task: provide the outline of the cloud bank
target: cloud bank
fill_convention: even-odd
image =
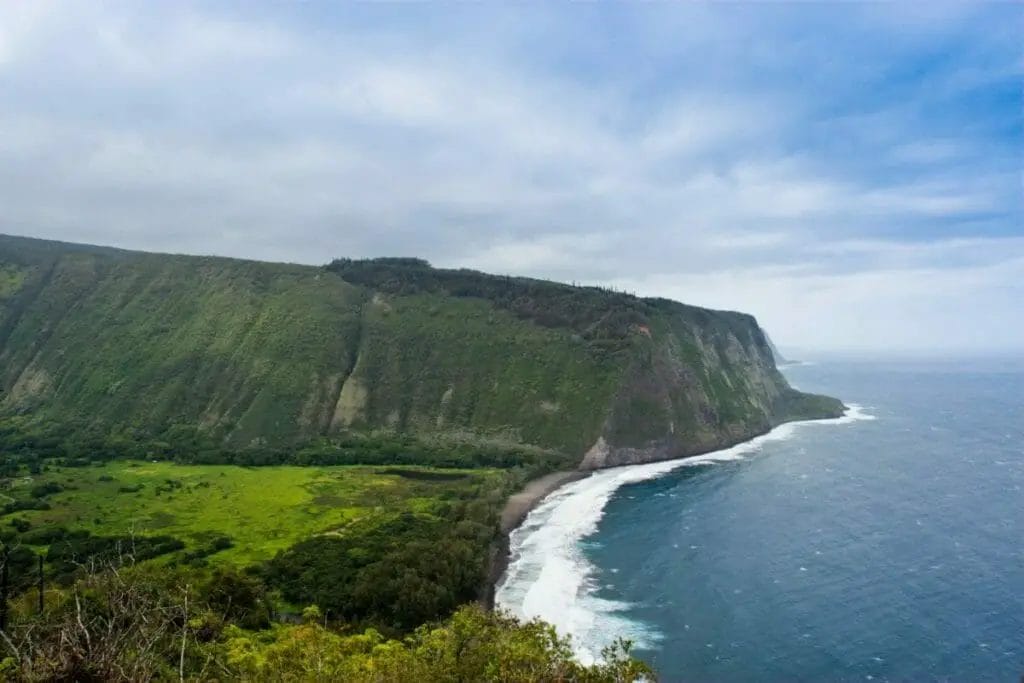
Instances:
[[[1024,204],[1021,179],[1024,9],[1014,5],[719,6],[687,5],[516,7],[389,5],[55,5],[40,2],[0,4],[0,232],[144,249],[320,263],[336,256],[417,255],[442,265],[611,285],[644,294],[754,313],[782,346],[828,349],[1024,350]]]

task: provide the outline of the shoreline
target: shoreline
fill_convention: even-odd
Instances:
[[[565,484],[582,479],[590,475],[593,471],[581,470],[567,470],[553,472],[527,482],[521,490],[508,498],[502,511],[500,519],[500,533],[507,535],[520,526],[532,510],[546,497]]]
[[[496,589],[510,562],[510,534],[524,522],[529,513],[549,495],[566,484],[586,478],[597,472],[624,467],[690,459],[734,447],[766,435],[786,424],[822,422],[846,418],[859,407],[845,405],[841,416],[785,420],[754,434],[704,450],[687,454],[635,462],[629,462],[597,468],[556,471],[527,482],[522,489],[508,498],[500,516],[499,534],[492,548],[487,579],[481,602],[486,609],[494,610]]]
[[[485,592],[482,601],[486,609],[493,610],[497,586],[507,568],[510,561],[510,534],[523,523],[531,511],[535,508],[549,495],[566,484],[585,478],[593,474],[592,470],[564,470],[550,473],[528,481],[522,488],[507,499],[501,513],[499,523],[499,534],[492,549]]]

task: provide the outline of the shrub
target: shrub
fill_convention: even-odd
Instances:
[[[19,500],[8,503],[3,506],[3,514],[8,514],[19,511],[28,510],[50,510],[51,506],[47,501],[35,499],[37,500]]]
[[[55,482],[48,482],[34,486],[30,491],[30,495],[35,498],[43,498],[63,490],[59,484]]]
[[[58,526],[54,527],[46,527],[32,530],[22,534],[21,539],[22,542],[29,545],[48,545],[63,538],[67,534],[67,530],[63,527]]]
[[[619,641],[604,652],[604,663],[586,667],[574,660],[570,643],[541,621],[520,622],[507,614],[487,612],[477,606],[464,606],[443,622],[422,626],[402,640],[388,640],[376,630],[342,634],[321,625],[314,607],[306,624],[278,625],[259,631],[246,630],[235,620],[249,614],[237,606],[260,609],[263,588],[253,578],[230,571],[218,574],[196,589],[189,575],[158,567],[109,568],[88,576],[55,597],[56,601],[42,615],[22,616],[4,635],[13,655],[4,660],[0,673],[7,680],[36,681],[144,681],[167,680],[337,681],[352,683],[422,683],[430,681],[500,681],[508,683],[547,681],[610,683],[655,679],[649,667],[631,657],[629,642]]]

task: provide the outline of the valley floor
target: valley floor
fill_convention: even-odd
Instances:
[[[300,540],[319,534],[341,533],[353,521],[407,512],[430,515],[460,492],[483,485],[499,486],[503,473],[490,470],[444,470],[410,467],[335,466],[331,467],[301,466],[242,467],[230,465],[183,465],[166,462],[114,461],[95,466],[73,468],[52,466],[38,475],[17,478],[3,493],[3,501],[44,500],[49,509],[16,511],[6,517],[25,521],[31,530],[21,537],[30,544],[34,535],[41,538],[51,529],[82,530],[104,535],[168,535],[181,540],[188,551],[201,550],[214,538],[227,538],[228,542],[209,559],[242,567],[266,560]],[[53,488],[55,492],[35,498],[45,485]]]

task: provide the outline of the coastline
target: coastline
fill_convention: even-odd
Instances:
[[[553,472],[527,482],[521,490],[509,497],[500,515],[499,534],[492,548],[487,579],[480,601],[486,609],[493,610],[495,606],[495,596],[498,584],[510,563],[510,534],[524,522],[529,513],[549,495],[566,484],[586,478],[596,473],[622,467],[687,460],[702,456],[706,456],[754,441],[769,434],[778,428],[788,424],[827,422],[849,419],[859,412],[859,406],[843,405],[843,412],[838,416],[829,416],[781,421],[753,434],[690,453],[665,457],[656,457],[608,466]]]
[[[644,623],[621,613],[621,604],[600,595],[599,570],[587,556],[579,541],[596,532],[607,504],[622,487],[658,478],[680,467],[740,461],[760,454],[766,442],[789,440],[800,425],[822,424],[839,425],[874,417],[863,412],[860,406],[852,404],[838,417],[787,421],[763,433],[727,446],[701,454],[605,468],[592,472],[590,477],[570,487],[565,495],[555,494],[533,510],[527,536],[516,541],[516,557],[506,557],[493,580],[491,602],[496,606],[497,593],[500,588],[504,607],[521,618],[540,618],[573,639],[575,656],[583,663],[598,661],[602,648],[609,644],[608,634],[622,634],[641,647],[653,647],[661,634]],[[505,532],[501,552],[508,553],[511,537]]]
[[[578,470],[566,470],[553,472],[527,482],[522,489],[508,498],[500,516],[499,527],[499,535],[492,549],[485,591],[482,600],[484,607],[489,610],[494,609],[494,600],[497,586],[510,562],[510,534],[523,523],[531,511],[550,494],[567,484],[590,476],[594,471]]]
[[[593,471],[577,470],[566,470],[553,472],[527,482],[521,490],[509,497],[503,509],[500,519],[500,529],[502,534],[507,535],[523,523],[531,510],[535,508],[545,497],[567,483],[581,479],[590,475]]]

